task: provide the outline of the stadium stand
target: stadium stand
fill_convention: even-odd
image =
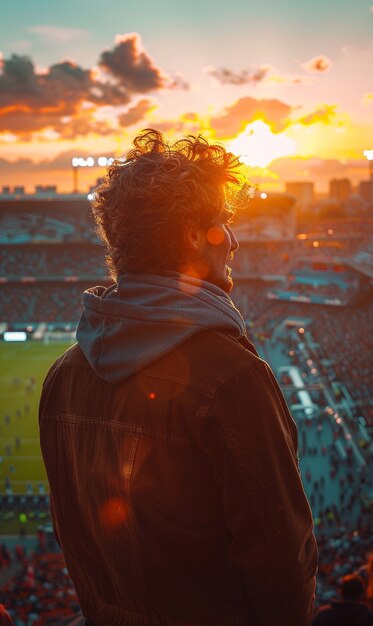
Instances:
[[[104,249],[96,245],[83,243],[78,246],[73,244],[65,244],[61,249],[52,244],[24,245],[0,248],[0,277],[5,277],[9,281],[25,277],[44,278],[57,278],[62,279],[66,276],[76,276],[93,279],[106,277]]]
[[[297,257],[297,255],[294,242],[250,242],[250,244],[246,243],[241,243],[238,251],[235,256],[234,263],[235,276],[238,278],[242,276],[251,278],[262,277],[263,275],[284,277],[288,275]]]
[[[45,626],[46,624],[61,623],[61,619],[68,616],[73,617],[80,609],[74,588],[68,576],[63,559],[62,554],[58,551],[51,552],[42,548],[35,552],[26,553],[19,543],[10,558],[18,562],[9,579],[3,586],[0,596],[0,601],[4,603],[9,613],[17,625],[32,626]]]
[[[26,327],[29,323],[38,322],[42,318],[45,322],[64,323],[77,323],[81,313],[81,303],[83,290],[93,285],[94,281],[89,283],[81,282],[47,282],[40,283],[6,283],[1,286],[0,295],[0,308],[10,326],[17,324],[22,324]]]

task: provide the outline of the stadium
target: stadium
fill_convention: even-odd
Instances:
[[[373,310],[372,284],[373,274],[373,218],[369,216],[301,220],[297,217],[294,198],[287,194],[258,194],[248,207],[240,212],[234,228],[241,245],[232,264],[235,287],[231,296],[245,318],[249,334],[262,357],[269,362],[278,379],[298,426],[301,470],[307,495],[312,507],[320,550],[319,604],[330,597],[341,574],[361,566],[370,547],[373,505],[373,402],[370,392],[373,386],[373,371],[368,357],[372,352],[371,322]],[[110,283],[105,263],[105,253],[95,234],[87,195],[42,193],[32,195],[3,193],[0,197],[0,360],[1,364],[0,393],[1,400],[0,433],[1,512],[0,531],[2,535],[32,534],[41,529],[55,555],[56,580],[61,580],[63,565],[54,542],[49,517],[48,487],[39,449],[37,414],[41,386],[49,366],[75,339],[75,329],[80,316],[82,292],[89,286]],[[70,615],[78,608],[73,590],[67,579],[64,584],[71,594]],[[8,592],[13,598],[18,586],[14,581],[8,585]],[[51,567],[50,562],[40,562],[37,568]]]

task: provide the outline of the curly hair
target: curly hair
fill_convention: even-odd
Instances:
[[[224,200],[224,191],[242,182],[241,165],[237,157],[218,144],[210,144],[201,136],[189,135],[173,144],[167,142],[161,132],[153,129],[145,129],[133,140],[133,146],[124,159],[115,160],[106,176],[94,190],[92,205],[92,211],[96,224],[96,231],[105,244],[108,252],[106,259],[112,279],[116,280],[118,275],[125,273],[163,273],[168,270],[176,270],[184,260],[185,248],[185,229],[188,224],[209,228],[222,211],[233,213]]]

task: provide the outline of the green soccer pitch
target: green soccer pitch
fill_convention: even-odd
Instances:
[[[34,494],[38,494],[41,482],[47,492],[47,482],[40,451],[38,429],[38,407],[43,380],[50,366],[71,344],[70,342],[45,345],[40,342],[28,341],[24,343],[0,343],[0,494],[6,494],[7,476],[14,494],[26,493],[26,487],[32,485]]]

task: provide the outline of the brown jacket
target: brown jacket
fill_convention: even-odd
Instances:
[[[272,371],[246,339],[237,341],[222,333],[211,330],[194,335],[174,351],[118,385],[107,384],[94,373],[78,345],[73,346],[53,365],[45,381],[40,406],[41,447],[50,485],[52,515],[59,540],[85,616],[97,626],[203,626],[306,626],[312,617],[317,554],[310,509],[304,493],[298,467],[296,427]]]

